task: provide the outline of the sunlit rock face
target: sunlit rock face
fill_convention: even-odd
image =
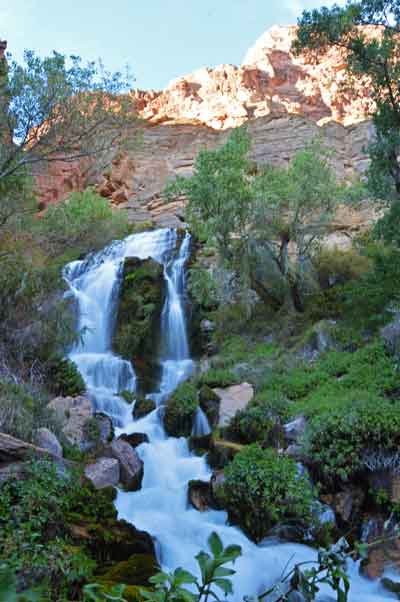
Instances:
[[[240,125],[249,119],[279,113],[291,113],[307,116],[316,122],[331,120],[348,125],[367,119],[374,107],[369,86],[362,80],[349,85],[346,75],[345,55],[342,50],[332,49],[320,55],[317,61],[306,53],[296,57],[290,49],[296,34],[296,26],[275,26],[263,34],[256,43],[247,53],[241,66],[220,65],[212,69],[202,68],[175,80],[162,92],[150,92],[136,91],[132,92],[139,114],[145,119],[153,123],[190,121],[203,123],[214,129],[225,129]],[[366,29],[367,35],[374,35],[376,29]]]
[[[253,142],[251,158],[259,163],[286,164],[296,152],[317,136],[322,136],[326,145],[333,150],[332,163],[340,178],[364,171],[369,161],[364,150],[373,134],[369,118],[373,109],[370,87],[366,81],[353,82],[350,89],[346,84],[345,58],[342,51],[332,50],[322,54],[317,61],[306,55],[296,57],[290,50],[297,28],[276,26],[264,33],[247,53],[241,66],[223,65],[213,68],[203,68],[175,80],[163,91],[131,91],[132,102],[143,121],[138,125],[143,143],[134,150],[124,154],[110,153],[107,168],[103,165],[97,169],[83,161],[65,163],[60,161],[36,172],[37,188],[43,207],[66,198],[71,191],[84,189],[88,185],[94,185],[100,194],[121,209],[126,209],[132,222],[147,225],[176,227],[182,224],[184,199],[177,199],[167,206],[162,202],[161,194],[167,182],[176,175],[191,175],[196,154],[203,148],[214,148],[225,141],[230,129],[247,122]],[[377,35],[377,30],[369,28],[366,35]]]

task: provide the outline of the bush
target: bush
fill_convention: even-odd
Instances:
[[[211,368],[203,373],[199,375],[196,381],[199,387],[206,385],[212,388],[215,387],[227,387],[239,383],[239,379],[232,371],[228,369],[218,368]]]
[[[43,427],[47,427],[55,433],[59,432],[59,425],[53,412],[47,408],[48,399],[43,393],[31,389],[26,385],[0,380],[0,431],[27,441],[32,441],[34,432],[38,428]]]
[[[238,411],[230,421],[226,430],[226,434],[228,438],[243,444],[258,442],[264,446],[269,445],[274,445],[277,438],[279,438],[277,418],[272,414],[271,408],[266,404],[252,402],[245,409]]]
[[[308,480],[298,474],[296,462],[285,456],[278,455],[274,450],[268,449],[264,450],[256,443],[245,448],[236,455],[233,460],[225,469],[225,479],[223,484],[217,491],[217,496],[221,504],[227,509],[230,521],[240,526],[250,538],[257,542],[263,539],[272,527],[282,521],[307,522],[311,520],[311,513],[312,491]]]
[[[358,252],[354,247],[347,250],[343,250],[336,247],[332,248],[323,247],[313,261],[315,267],[317,271],[320,284],[323,289],[329,288],[338,284],[343,284],[352,280],[356,280],[371,269],[371,260],[367,257]]]
[[[165,429],[168,435],[176,437],[182,436],[189,437],[192,431],[194,417],[199,404],[198,397],[198,392],[196,386],[190,382],[185,382],[180,384],[166,404],[164,419],[164,423]]]
[[[311,421],[304,446],[304,450],[311,463],[322,479],[331,483],[338,479],[344,481],[367,469],[368,458],[375,454],[379,454],[383,457],[397,456],[400,443],[400,406],[398,402],[393,403],[370,396],[365,398],[360,397],[357,401],[353,400],[342,408],[336,408],[314,417]]]
[[[70,508],[76,504],[74,500],[75,496],[81,497],[86,488],[82,488],[78,480],[58,476],[54,465],[46,461],[30,463],[26,468],[26,478],[22,480],[10,479],[0,488],[0,556],[6,560],[8,565],[19,574],[24,574],[25,585],[33,586],[38,578],[47,595],[46,599],[53,600],[68,599],[68,593],[72,596],[78,587],[92,575],[96,563],[82,549],[73,545],[68,536],[66,517]],[[86,495],[86,503],[90,502]],[[94,498],[92,494],[90,503]]]
[[[86,388],[84,381],[74,362],[66,358],[56,356],[51,358],[47,364],[47,376],[50,388],[53,394],[60,396],[78,396],[85,392]]]
[[[192,298],[198,305],[206,310],[206,311],[214,309],[218,306],[218,297],[217,286],[212,274],[212,273],[202,266],[195,264],[188,269],[187,288]]]

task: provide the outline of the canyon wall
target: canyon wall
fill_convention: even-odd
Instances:
[[[350,88],[346,84],[344,55],[341,51],[331,50],[321,55],[317,62],[307,55],[295,57],[290,50],[296,27],[274,27],[261,37],[245,57],[242,66],[222,65],[213,69],[203,68],[174,81],[162,92],[131,91],[132,103],[143,122],[137,126],[143,140],[135,151],[121,156],[110,156],[110,168],[89,174],[82,163],[69,164],[55,163],[48,170],[37,173],[37,188],[44,206],[64,198],[73,190],[78,190],[89,184],[95,185],[101,194],[122,209],[126,209],[132,221],[162,225],[176,225],[182,218],[182,198],[167,207],[162,202],[161,193],[167,181],[177,174],[190,174],[197,152],[204,147],[212,148],[224,142],[231,128],[248,122],[253,142],[251,158],[260,163],[284,164],[309,141],[318,136],[333,150],[332,163],[339,177],[347,177],[365,170],[367,157],[363,149],[374,134],[368,118],[373,107],[367,82],[359,81]]]

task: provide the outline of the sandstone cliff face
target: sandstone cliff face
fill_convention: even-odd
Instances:
[[[296,33],[296,26],[283,27],[275,26],[265,33],[248,52],[241,67],[230,65],[221,65],[213,69],[203,68],[171,82],[167,89],[161,92],[134,91],[132,95],[140,115],[145,119],[154,123],[192,121],[203,123],[215,129],[225,129],[239,126],[249,119],[279,113],[290,113],[308,116],[316,122],[331,120],[348,125],[367,119],[374,107],[366,81],[360,81],[349,86],[346,80],[345,61],[343,51],[333,49],[321,55],[317,63],[306,55],[295,57],[290,49]]]
[[[302,147],[317,136],[321,136],[325,144],[334,151],[332,163],[340,179],[364,171],[367,164],[367,157],[363,150],[372,135],[372,126],[366,118],[373,107],[368,87],[364,82],[359,82],[350,90],[345,87],[345,62],[341,52],[331,50],[320,57],[318,64],[305,56],[295,57],[290,50],[296,27],[274,27],[263,35],[247,54],[242,66],[222,65],[213,69],[204,68],[172,82],[164,92],[132,91],[132,100],[143,121],[141,125],[142,145],[134,152],[120,156],[110,156],[109,169],[95,172],[82,163],[53,163],[47,172],[38,173],[37,187],[44,205],[64,198],[73,190],[79,190],[90,184],[95,185],[100,194],[111,200],[112,204],[128,211],[131,221],[167,226],[179,225],[183,217],[183,199],[178,199],[171,205],[165,206],[161,197],[162,190],[170,178],[191,173],[196,155],[201,148],[212,148],[224,142],[231,128],[248,122],[253,142],[251,158],[259,163],[285,164]]]

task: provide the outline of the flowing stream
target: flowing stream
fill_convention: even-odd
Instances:
[[[273,540],[262,546],[251,543],[237,527],[228,526],[226,512],[212,510],[202,513],[189,506],[187,499],[187,484],[192,479],[210,480],[211,471],[203,458],[191,454],[184,438],[172,438],[165,435],[161,420],[162,404],[175,387],[192,373],[194,364],[190,356],[186,325],[185,306],[185,264],[190,252],[190,236],[186,234],[177,253],[177,232],[168,228],[130,236],[123,241],[113,243],[103,251],[67,265],[63,274],[78,305],[78,327],[83,336],[69,355],[76,364],[84,379],[96,410],[104,412],[111,416],[116,426],[116,434],[138,432],[147,434],[151,442],[140,445],[137,450],[144,463],[144,476],[141,490],[134,492],[118,491],[116,506],[120,517],[149,532],[156,540],[160,563],[165,570],[172,570],[179,566],[196,572],[195,555],[202,549],[207,549],[207,540],[212,531],[217,531],[225,544],[239,544],[242,548],[242,556],[235,565],[234,590],[233,602],[242,601],[245,595],[256,595],[278,580],[284,570],[296,563],[316,559],[316,551],[306,546]],[[157,402],[157,410],[137,421],[133,421],[131,407],[117,394],[123,390],[135,391],[136,376],[131,364],[113,353],[111,345],[124,257],[151,258],[163,264],[166,284],[166,297],[161,318],[161,380],[158,390],[149,395]],[[348,568],[351,580],[350,602],[379,602],[397,598],[383,590],[377,582],[372,583],[359,576],[357,563],[350,562]],[[205,414],[199,411],[194,422],[194,433],[200,435],[210,431]],[[337,599],[327,586],[321,590],[320,601],[330,602]]]

